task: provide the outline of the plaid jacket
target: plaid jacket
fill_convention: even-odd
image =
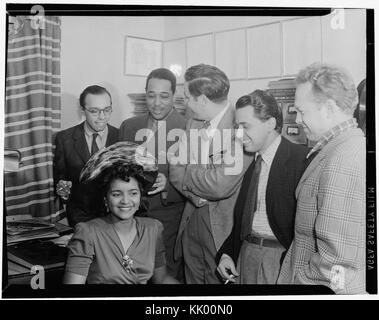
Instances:
[[[343,132],[329,141],[315,157],[306,170],[301,178],[296,191],[297,203],[297,210],[295,222],[295,236],[292,244],[284,260],[277,284],[315,284],[328,286],[337,293],[344,294],[354,294],[365,293],[365,221],[366,217],[365,200],[366,154],[364,133],[359,129],[353,128]]]

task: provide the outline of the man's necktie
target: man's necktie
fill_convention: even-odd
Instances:
[[[204,121],[203,125],[200,129],[200,134],[201,136],[204,141],[208,141],[209,139],[208,133],[207,130],[210,126],[210,122],[208,121]]]
[[[252,175],[251,179],[251,183],[249,187],[248,196],[244,210],[243,214],[242,223],[241,238],[243,239],[251,233],[252,224],[253,220],[254,213],[257,208],[258,198],[258,190],[259,178],[261,170],[261,165],[262,159],[261,155],[258,155],[255,161],[254,169]]]
[[[96,142],[96,139],[98,135],[97,133],[93,133],[92,136],[91,154],[92,155],[98,151],[99,150],[98,146]]]

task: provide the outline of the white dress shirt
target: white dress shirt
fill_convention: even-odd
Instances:
[[[252,228],[252,234],[259,237],[276,240],[276,238],[269,224],[267,215],[266,206],[266,193],[267,185],[269,174],[273,160],[278,148],[281,141],[281,136],[279,135],[263,153],[261,153],[262,160],[261,165],[261,170],[259,178],[257,200],[257,208],[255,212],[253,217]]]
[[[201,159],[198,159],[200,155],[198,155],[197,159],[202,164],[208,164],[209,162],[209,151],[211,143],[219,124],[226,112],[229,107],[229,103],[227,103],[223,110],[215,117],[211,120],[210,119],[208,128],[204,129],[199,129],[201,130],[205,130],[205,134],[201,134],[201,131],[200,134],[201,140]],[[198,148],[195,147],[197,146],[193,146],[190,150],[197,152]],[[197,156],[195,154],[191,154],[193,159]],[[219,133],[222,135],[222,132]]]
[[[99,149],[99,150],[105,147],[108,134],[108,125],[106,125],[105,129],[102,131],[97,132],[92,129],[88,126],[87,122],[84,123],[84,128],[85,136],[89,152],[91,153],[92,140],[94,132],[95,133],[99,134],[98,135],[96,138],[96,143]]]

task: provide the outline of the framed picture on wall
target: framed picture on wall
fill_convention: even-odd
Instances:
[[[295,108],[294,104],[289,104],[288,107],[288,114],[297,114],[296,108]]]
[[[162,67],[162,41],[149,39],[126,36],[125,39],[124,71],[125,76],[126,75],[147,76],[151,70]]]
[[[294,123],[283,123],[282,135],[291,141],[298,144],[307,144],[307,138],[304,132],[304,130],[302,126]]]
[[[287,135],[299,135],[300,132],[298,127],[296,126],[289,126],[291,125],[287,126]]]

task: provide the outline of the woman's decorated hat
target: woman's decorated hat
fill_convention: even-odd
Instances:
[[[147,189],[151,188],[155,181],[158,173],[158,168],[156,159],[154,156],[147,152],[146,148],[133,142],[125,141],[121,142],[118,142],[106,148],[101,149],[90,157],[86,164],[83,168],[80,175],[79,182],[86,183],[95,180],[100,177],[106,169],[119,165],[127,166],[134,165],[138,165],[142,167],[141,175],[141,179]]]

